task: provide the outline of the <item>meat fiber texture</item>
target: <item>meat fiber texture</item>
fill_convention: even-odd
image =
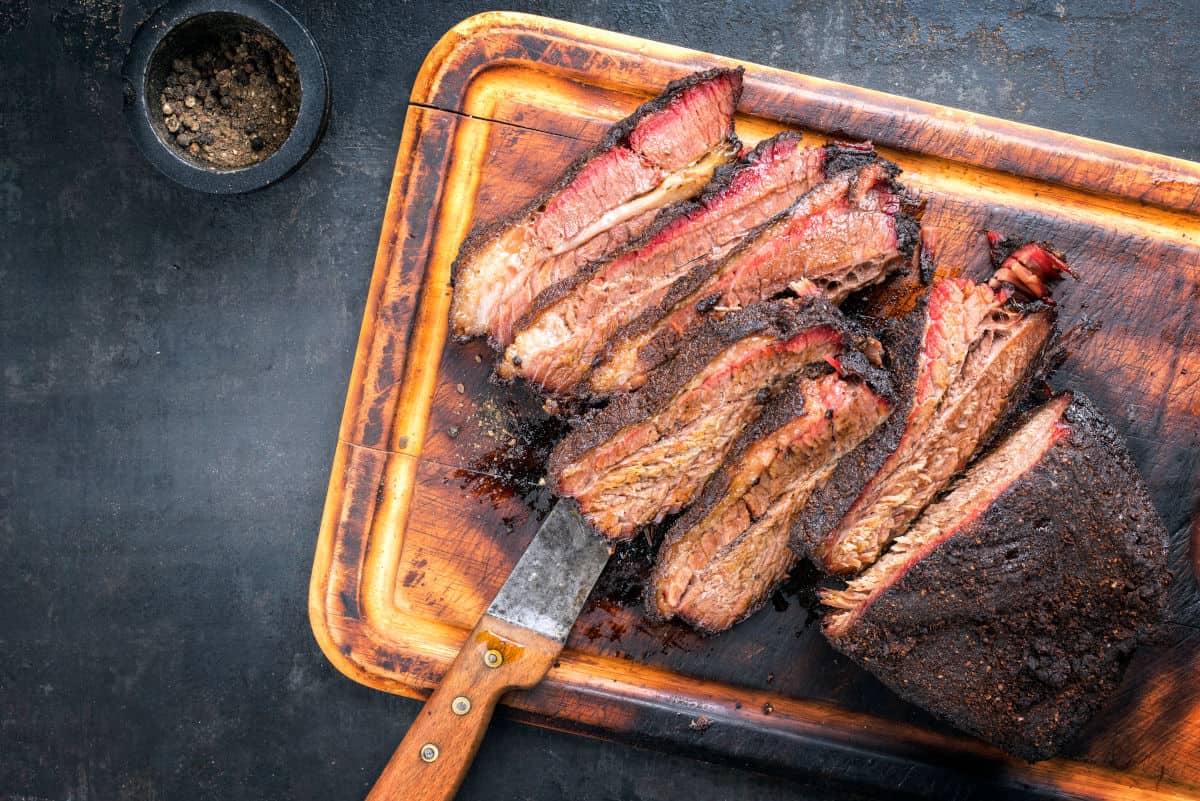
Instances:
[[[1070,741],[1118,686],[1135,647],[1151,635],[1163,616],[1166,601],[1168,537],[1123,441],[1088,400],[1079,395],[1052,400],[969,471],[946,498],[931,506],[888,555],[843,591],[826,592],[822,599],[843,611],[826,617],[826,632],[834,647],[874,674],[896,693],[958,727],[1032,762],[1050,757]]]
[[[809,367],[837,358],[850,369],[868,368],[860,349],[871,351],[869,338],[822,298],[779,300],[750,307],[719,320],[709,321],[676,359],[656,372],[641,391],[619,397],[606,407],[586,414],[552,452],[548,468],[552,491],[561,497],[575,497],[584,515],[599,532],[612,539],[627,539],[645,525],[659,522],[688,505],[719,466],[735,439],[761,412],[764,404],[794,377]]]
[[[513,323],[527,312],[539,292],[573,274],[584,265],[619,249],[650,227],[662,207],[696,195],[707,184],[717,166],[734,157],[739,149],[733,126],[733,115],[742,91],[742,68],[709,70],[669,84],[664,94],[638,108],[631,116],[616,124],[593,150],[574,162],[553,187],[508,220],[475,231],[462,245],[453,269],[455,293],[450,315],[452,332],[458,339],[485,334],[500,348],[510,340]]]
[[[660,620],[676,617],[709,634],[724,630],[757,611],[795,565],[797,558],[787,545],[791,518],[817,485],[826,480],[840,456],[866,438],[890,414],[890,381],[883,370],[873,370],[867,377],[832,372],[817,378],[801,377],[787,387],[736,441],[722,467],[708,482],[701,497],[673,524],[658,552],[646,599],[649,615]]]
[[[496,371],[501,379],[521,377],[556,395],[574,394],[602,354],[609,339],[626,323],[662,301],[675,282],[700,265],[723,257],[765,223],[826,177],[827,169],[842,168],[874,157],[871,146],[801,147],[799,135],[785,132],[764,142],[736,162],[719,169],[699,199],[667,209],[640,239],[609,259],[594,263],[538,295],[529,314],[516,324],[516,333]]]
[[[798,282],[807,282],[837,305],[854,292],[881,282],[911,259],[916,239],[917,223],[901,210],[902,188],[893,180],[899,168],[889,162],[873,157],[834,175],[797,199],[791,206],[763,225],[721,260],[702,262],[673,284],[661,301],[644,309],[634,320],[619,328],[607,345],[601,362],[590,375],[591,392],[597,396],[636,389],[643,383],[647,372],[672,357],[691,330],[710,312],[721,313],[780,295]]]
[[[1045,359],[1054,331],[1055,311],[1043,303],[1019,305],[1008,301],[1008,292],[960,278],[939,280],[931,289],[924,303],[881,336],[890,357],[901,399],[894,414],[876,435],[842,460],[830,481],[820,489],[799,516],[793,529],[793,546],[830,573],[852,574],[872,564],[889,542],[906,529],[928,503],[943,490],[999,428],[1000,423],[1023,397]]]

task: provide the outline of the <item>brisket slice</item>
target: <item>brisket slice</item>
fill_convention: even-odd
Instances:
[[[830,358],[866,362],[865,357],[845,350],[866,338],[821,297],[759,304],[705,325],[674,361],[656,372],[641,392],[620,397],[603,409],[590,412],[552,452],[547,470],[554,494],[575,499],[586,518],[600,532],[613,539],[629,538],[642,526],[661,521],[690,503],[718,467],[739,433],[759,415],[765,402],[780,388],[808,367]]]
[[[487,334],[500,346],[508,343],[513,322],[526,312],[539,291],[569,276],[585,264],[621,248],[650,226],[660,208],[696,195],[710,179],[715,168],[738,153],[732,118],[742,90],[742,69],[713,69],[670,84],[663,95],[641,106],[632,115],[615,125],[595,148],[572,164],[556,185],[509,220],[475,231],[463,244],[453,269],[455,292],[451,313],[452,333],[459,338]]]
[[[995,272],[988,284],[994,288],[1005,285],[1030,298],[1044,300],[1051,304],[1049,284],[1060,279],[1062,274],[1072,274],[1062,255],[1053,250],[1048,243],[1022,242],[1016,239],[1006,238],[994,231],[988,231],[987,235]]]
[[[783,293],[792,283],[807,279],[836,304],[857,290],[881,282],[911,257],[916,238],[916,222],[900,211],[900,189],[893,181],[897,168],[889,162],[877,160],[833,176],[807,193],[722,260],[701,263],[673,285],[665,297],[619,330],[609,342],[603,361],[589,376],[592,392],[602,395],[639,388],[649,370],[668,360],[707,311],[742,307]]]
[[[726,629],[756,611],[792,568],[798,558],[788,546],[788,531],[794,512],[806,502],[814,487],[826,480],[840,456],[863,441],[891,412],[891,402],[858,377],[842,377],[832,372],[819,378],[797,380],[782,392],[738,440],[721,470],[708,481],[700,500],[674,523],[658,553],[647,599],[650,615],[660,619],[679,618],[701,630],[712,634]]]
[[[829,164],[839,166],[874,158],[870,145],[836,145],[803,149],[798,134],[784,133],[763,142],[745,157],[719,170],[699,200],[682,203],[667,211],[635,245],[606,261],[594,263],[538,296],[529,315],[516,326],[514,337],[496,371],[500,378],[523,377],[554,393],[570,394],[585,377],[616,330],[647,308],[660,303],[675,281],[702,262],[720,259],[759,226],[792,204],[796,197],[824,179]]]
[[[874,562],[886,545],[915,519],[924,507],[962,470],[1023,395],[1044,358],[1054,330],[1054,310],[1042,303],[1020,306],[1008,302],[1008,293],[958,277],[935,282],[925,303],[909,315],[890,344],[901,401],[891,420],[863,447],[843,461],[835,475],[798,518],[793,534],[794,542],[820,566],[834,574],[856,573]]]
[[[1070,740],[1118,685],[1133,650],[1163,617],[1168,580],[1166,534],[1123,442],[1088,400],[1064,394],[1042,407],[963,476],[949,495],[930,507],[885,556],[844,590],[822,592],[822,601],[838,611],[825,617],[825,631],[832,644],[905,698],[975,735],[1030,761],[1049,758]]]

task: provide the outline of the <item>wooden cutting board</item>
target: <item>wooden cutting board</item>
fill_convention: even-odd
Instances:
[[[810,575],[798,575],[760,614],[723,636],[706,639],[679,625],[645,622],[638,595],[650,547],[635,543],[609,566],[556,666],[538,689],[509,697],[513,715],[543,725],[808,776],[830,785],[931,798],[1044,797],[1200,799],[1200,605],[1187,561],[1200,485],[1200,165],[750,64],[736,129],[750,143],[790,127],[815,144],[831,136],[871,140],[905,169],[903,181],[927,201],[924,224],[938,233],[938,273],[981,276],[986,267],[985,229],[1055,243],[1080,275],[1056,290],[1065,320],[1090,319],[1100,327],[1073,352],[1053,383],[1090,394],[1126,436],[1174,539],[1172,619],[1161,644],[1141,648],[1118,694],[1061,758],[1033,765],[1011,760],[901,702],[825,644],[817,631]],[[362,684],[413,697],[427,695],[533,534],[551,499],[537,480],[555,428],[527,394],[488,383],[492,356],[480,342],[461,346],[446,341],[450,264],[471,224],[506,216],[540,192],[612,123],[683,74],[736,61],[535,16],[492,12],[468,19],[446,34],[425,60],[409,105],[339,437],[311,583],[310,616],[320,646],[339,669]],[[902,281],[875,300],[894,302],[907,290]]]

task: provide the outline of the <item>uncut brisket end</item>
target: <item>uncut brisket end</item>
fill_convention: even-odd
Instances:
[[[835,647],[875,675],[898,694],[960,728],[1030,761],[1051,757],[1065,745],[1117,688],[1134,649],[1160,623],[1166,603],[1168,538],[1122,440],[1085,397],[1065,395],[1049,401],[975,465],[894,544],[890,552],[844,590],[824,590],[821,600],[836,611],[825,618],[825,633]]]
[[[660,302],[649,307],[612,337],[603,359],[589,377],[592,393],[600,395],[636,389],[643,383],[647,372],[672,357],[689,333],[711,309],[720,312],[765,300],[788,290],[793,283],[807,280],[836,304],[854,292],[882,281],[911,258],[918,224],[901,210],[900,188],[894,182],[895,164],[872,158],[860,166],[840,172],[809,191],[723,259],[700,264],[675,283]]]
[[[761,413],[763,404],[798,373],[831,357],[852,362],[858,356],[845,350],[866,338],[822,298],[776,301],[750,307],[718,321],[709,321],[673,362],[656,372],[640,393],[622,396],[603,409],[590,412],[552,452],[547,470],[551,487],[557,496],[575,498],[588,521],[606,537],[625,540],[646,524],[658,522],[689,504],[716,470],[739,433]]]
[[[521,376],[551,392],[570,395],[585,378],[614,332],[648,308],[661,302],[675,281],[703,262],[720,259],[764,223],[792,204],[796,197],[823,180],[829,163],[852,163],[869,157],[869,146],[803,148],[797,134],[784,133],[763,142],[743,158],[718,170],[700,198],[664,211],[658,221],[637,243],[606,261],[593,263],[573,276],[541,293],[528,316],[517,324],[515,335],[496,371],[502,380]]]
[[[573,163],[554,186],[509,220],[475,231],[462,246],[453,269],[455,292],[451,313],[451,332],[460,338],[486,334],[501,347],[509,341],[513,322],[527,312],[539,291],[566,278],[591,261],[618,250],[651,226],[660,208],[696,195],[707,183],[716,167],[734,157],[738,149],[732,118],[742,90],[742,69],[738,68],[702,72],[670,84],[664,94],[638,108],[632,115],[615,125],[594,149]]]
[[[872,564],[882,551],[967,464],[1025,393],[1053,337],[1055,316],[1052,308],[1040,303],[1021,306],[1009,302],[1008,292],[957,277],[935,282],[926,301],[903,322],[892,354],[902,399],[890,423],[839,467],[833,486],[824,488],[798,518],[793,537],[818,565],[833,573],[852,574]],[[919,330],[919,345],[913,346],[915,331]]]
[[[756,611],[791,570],[798,558],[788,546],[789,525],[796,510],[805,503],[815,486],[827,479],[839,457],[865,439],[890,414],[891,402],[859,377],[830,373],[818,378],[802,378],[789,385],[736,441],[721,470],[708,481],[700,500],[679,518],[669,531],[659,551],[646,598],[650,615],[663,620],[676,617],[709,634],[725,630]]]

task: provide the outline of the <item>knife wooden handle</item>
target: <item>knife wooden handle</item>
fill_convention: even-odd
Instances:
[[[547,672],[561,651],[561,643],[528,630],[485,615],[470,634],[464,646],[420,712],[367,797],[367,801],[450,801],[459,788],[478,749],[498,701],[509,689],[530,687],[537,684]]]

